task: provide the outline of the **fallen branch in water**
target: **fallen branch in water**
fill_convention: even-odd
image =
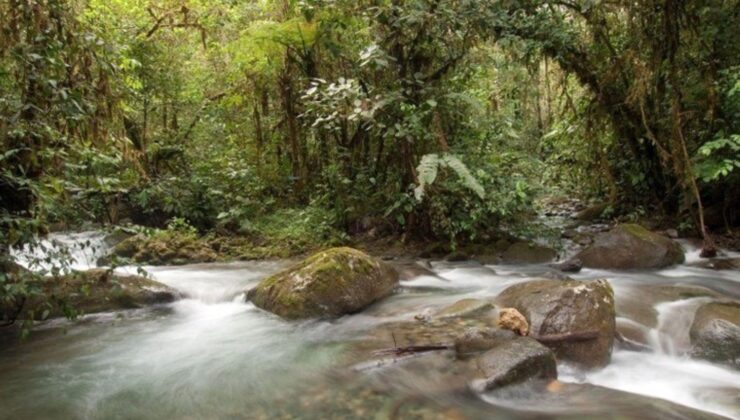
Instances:
[[[374,355],[381,356],[393,355],[398,356],[436,351],[448,350],[454,347],[448,345],[425,345],[421,346],[415,346],[397,347],[386,349],[384,349],[373,352]]]
[[[599,337],[599,331],[584,331],[586,332],[565,333],[538,335],[530,334],[531,337],[543,344],[565,342],[575,342],[595,340]]]

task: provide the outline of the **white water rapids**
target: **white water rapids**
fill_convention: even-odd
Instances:
[[[309,418],[394,417],[396,395],[386,395],[365,387],[362,375],[348,376],[336,372],[348,346],[374,327],[395,320],[412,320],[415,315],[439,308],[466,297],[493,297],[510,285],[533,278],[549,270],[546,266],[483,266],[473,263],[433,263],[432,268],[437,275],[404,282],[400,292],[358,314],[332,321],[286,322],[243,301],[243,292],[264,277],[286,266],[289,261],[144,267],[155,279],[187,294],[188,298],[171,304],[139,310],[86,316],[77,322],[58,320],[42,324],[26,342],[18,342],[15,336],[0,334],[0,419],[90,418],[99,419],[130,418]],[[564,365],[559,366],[560,382],[585,383],[661,399],[707,412],[740,420],[740,371],[687,357],[688,330],[697,307],[708,298],[694,298],[656,303],[640,292],[639,286],[677,283],[707,286],[731,298],[740,298],[740,271],[711,271],[682,265],[661,271],[619,272],[583,270],[575,279],[607,278],[614,287],[616,300],[654,311],[655,325],[643,325],[641,319],[624,319],[647,330],[652,353],[615,350],[609,367],[585,373]],[[515,397],[478,399],[486,418],[604,418],[619,398],[597,392],[584,403],[535,401],[527,408]],[[438,381],[433,371],[406,378],[399,392],[443,402],[445,407],[478,404],[460,396],[429,394]],[[100,249],[92,253],[81,249],[74,251],[75,268],[91,268],[104,250],[99,233],[55,236],[68,244],[89,240]],[[134,267],[120,269],[135,273]],[[690,260],[696,250],[687,251]]]

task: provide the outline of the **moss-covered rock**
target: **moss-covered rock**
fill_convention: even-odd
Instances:
[[[172,302],[182,297],[179,292],[161,283],[137,275],[119,275],[103,269],[95,269],[87,271],[76,271],[66,275],[51,277],[38,277],[42,294],[28,299],[18,313],[22,318],[32,311],[35,319],[60,317],[64,316],[105,312],[119,310],[140,308],[156,304]]]
[[[356,312],[376,301],[391,294],[398,283],[398,275],[394,269],[385,263],[357,250],[345,247],[330,249],[316,254],[288,269],[266,279],[247,293],[247,298],[257,306],[288,319],[297,319],[317,317],[333,317]]]
[[[153,265],[179,265],[197,263],[212,262],[218,260],[218,256],[205,240],[194,235],[163,231],[150,236],[142,234],[136,235],[124,240],[113,247],[109,255],[98,261],[98,265],[107,265],[112,261],[116,259],[135,263]]]
[[[136,233],[130,229],[122,227],[116,227],[104,236],[103,241],[108,247],[114,247],[127,239],[128,239],[135,235]]]
[[[712,302],[701,306],[697,311],[690,329],[691,349],[692,356],[720,363],[728,364],[740,369],[740,301],[727,301],[725,302]]]
[[[537,264],[550,262],[557,257],[556,251],[551,248],[530,243],[524,242],[517,242],[506,249],[501,256],[501,262],[508,264]]]
[[[514,285],[504,290],[497,298],[498,305],[515,308],[526,317],[530,327],[530,335],[546,343],[560,359],[569,361],[587,368],[603,367],[610,361],[615,332],[615,312],[613,290],[606,280],[585,281],[567,280],[563,281],[551,280],[536,280]],[[549,337],[561,337],[557,340],[548,339]]]
[[[633,224],[622,224],[609,231],[598,235],[595,239],[594,243],[583,250],[574,257],[580,260],[584,267],[610,269],[654,269],[682,263],[684,259],[684,251],[678,243],[664,236],[651,232],[639,225]]]

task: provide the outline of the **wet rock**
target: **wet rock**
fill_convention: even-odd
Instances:
[[[617,317],[616,320],[616,327],[617,331],[627,342],[636,343],[645,346],[649,345],[648,337],[650,333],[650,329],[641,324],[627,318]]]
[[[578,258],[574,258],[560,263],[549,265],[553,268],[562,272],[572,273],[576,273],[580,272],[583,266],[583,262]]]
[[[616,309],[618,316],[627,318],[648,328],[653,328],[657,326],[658,313],[655,308],[657,304],[702,297],[711,298],[721,298],[721,295],[714,291],[705,287],[687,284],[666,284],[662,285],[636,285],[618,289],[616,300]]]
[[[468,298],[460,300],[447,307],[444,308],[434,316],[437,318],[448,318],[471,317],[480,316],[490,312],[494,311],[495,307],[492,302],[488,300]]]
[[[471,382],[471,387],[478,391],[489,391],[530,380],[552,380],[557,378],[557,370],[555,356],[552,351],[535,340],[527,337],[518,337],[510,340],[505,340],[483,354],[473,361],[479,378]]]
[[[564,273],[560,271],[552,270],[549,271],[544,273],[540,276],[544,279],[563,280],[573,280],[573,278]]]
[[[499,311],[498,323],[498,327],[504,330],[510,330],[521,336],[527,336],[529,332],[529,325],[525,317],[517,310],[513,308],[504,308]]]
[[[575,258],[580,259],[585,267],[611,269],[654,269],[682,263],[684,259],[684,251],[679,244],[668,238],[651,232],[636,224],[624,224],[616,227],[610,231],[598,235],[593,244],[580,252]]]
[[[675,229],[668,229],[664,231],[666,236],[672,239],[676,239],[679,238],[679,234],[677,230]]]
[[[651,420],[719,420],[728,418],[664,400],[585,383],[550,382],[560,386],[554,387],[550,386],[546,392],[541,387],[522,385],[503,388],[488,396],[493,399],[494,404],[499,401],[508,406],[525,407],[533,414],[523,417],[537,419],[574,419],[624,420],[628,419]],[[522,417],[521,411],[511,418]]]
[[[496,300],[498,305],[515,308],[524,315],[530,326],[529,335],[546,342],[559,358],[587,368],[603,367],[610,361],[615,331],[615,313],[613,291],[607,280],[583,281],[567,280],[563,281],[551,280],[536,280],[514,285],[504,290]]]
[[[692,356],[715,362],[728,364],[740,369],[740,301],[727,301],[725,302],[713,302],[702,305],[697,311],[690,329],[691,349]]]
[[[107,234],[103,239],[104,244],[109,247],[114,247],[125,240],[135,235],[133,231],[121,227],[117,227]]]
[[[495,328],[468,328],[463,334],[454,340],[454,346],[456,353],[459,358],[465,358],[471,355],[489,350],[507,341],[515,339],[517,336],[513,331]]]
[[[525,242],[517,242],[504,251],[501,257],[503,263],[512,264],[534,264],[545,263],[551,261],[557,257],[557,253],[551,248]]]
[[[583,221],[590,221],[595,220],[601,217],[604,212],[608,207],[608,203],[598,203],[582,210],[575,214],[575,219]]]
[[[78,314],[86,314],[140,308],[156,304],[172,302],[182,297],[179,292],[161,283],[140,276],[130,275],[118,275],[102,269],[94,269],[87,271],[77,271],[63,276],[44,278],[42,286],[43,296],[33,298],[26,302],[23,311],[34,310],[36,319],[43,318],[44,311],[48,310],[47,318],[61,317],[67,315],[70,309]]]
[[[211,262],[215,261],[219,258],[212,248],[204,241],[193,235],[165,231],[149,236],[139,234],[124,240],[117,245],[113,247],[109,255],[99,260],[98,265],[107,265],[116,260],[123,260],[141,264],[158,265],[178,265]]]
[[[429,268],[425,266],[420,263],[414,262],[393,262],[392,265],[397,272],[401,281],[409,281],[419,277],[427,276],[434,277],[438,277],[438,275]]]
[[[398,274],[391,266],[360,251],[349,248],[334,248],[316,254],[282,272],[265,279],[247,293],[247,298],[257,306],[287,319],[296,319],[318,317],[333,317],[356,312],[376,301],[391,294],[398,283]]]
[[[740,269],[740,258],[713,258],[711,259],[705,259],[688,264],[689,266],[708,269],[716,270],[720,271],[727,270],[736,270]]]

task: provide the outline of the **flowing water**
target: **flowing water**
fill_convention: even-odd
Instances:
[[[628,398],[633,394],[653,397],[718,415],[740,419],[740,371],[686,357],[688,331],[695,309],[708,298],[660,301],[645,293],[644,286],[679,283],[709,287],[729,297],[740,298],[740,272],[720,272],[684,266],[653,272],[613,272],[584,269],[576,279],[608,278],[614,288],[621,319],[646,331],[652,352],[615,351],[610,365],[598,371],[583,372],[566,365],[558,366],[563,389],[557,393],[517,389],[504,393],[479,395],[452,385],[441,373],[447,361],[444,354],[427,356],[441,365],[439,372],[413,358],[384,369],[352,369],[358,361],[357,343],[370,332],[391,321],[408,321],[466,297],[492,297],[507,287],[550,271],[546,266],[484,266],[473,263],[432,263],[434,275],[403,282],[400,292],[358,314],[333,321],[287,322],[245,303],[243,293],[262,278],[286,266],[290,261],[276,261],[145,268],[154,278],[187,294],[188,298],[171,304],[138,310],[86,316],[75,322],[57,320],[42,325],[23,343],[11,335],[0,336],[0,419],[229,418],[606,418],[661,418],[673,414],[657,400]],[[90,267],[101,251],[89,252],[75,250],[76,268]],[[99,244],[101,237],[96,234],[59,235],[57,239],[71,243],[88,240]],[[687,252],[690,260],[696,251],[690,248]]]

